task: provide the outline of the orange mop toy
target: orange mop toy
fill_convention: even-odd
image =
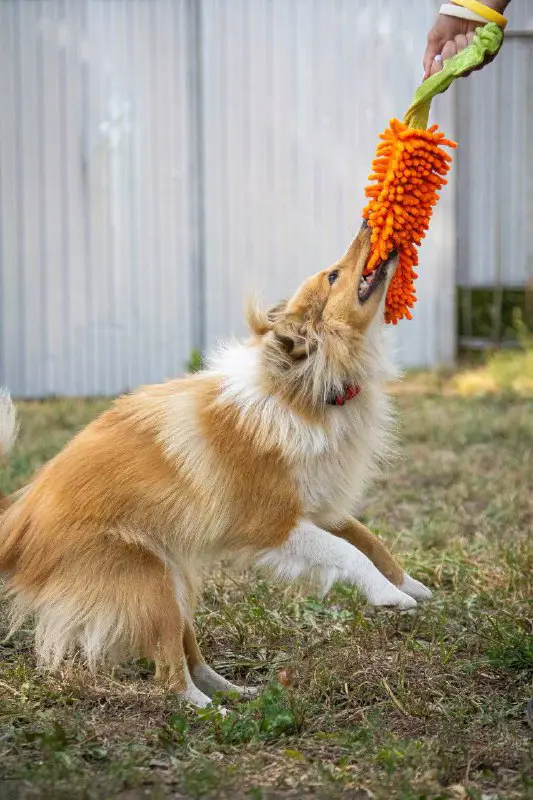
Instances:
[[[438,199],[438,192],[447,182],[446,178],[452,158],[444,148],[455,148],[456,144],[445,137],[435,125],[427,128],[431,99],[447,89],[454,79],[482,63],[487,55],[497,53],[503,41],[503,30],[493,22],[476,30],[473,43],[460,53],[445,62],[442,70],[429,78],[420,86],[403,122],[396,119],[390,120],[390,127],[381,135],[369,180],[373,182],[365,191],[370,200],[362,212],[372,231],[371,240],[372,246],[371,255],[364,272],[369,274],[395,250],[398,254],[398,265],[387,294],[385,312],[386,321],[395,324],[402,318],[412,319],[410,311],[416,301],[414,281],[417,277],[418,248],[428,228],[434,206]]]

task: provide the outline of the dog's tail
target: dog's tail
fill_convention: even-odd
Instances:
[[[18,422],[15,407],[9,394],[5,389],[0,388],[0,462],[6,458],[10,452],[16,440],[18,432]],[[0,491],[0,514],[7,508],[8,500]]]

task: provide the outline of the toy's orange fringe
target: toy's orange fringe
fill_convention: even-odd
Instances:
[[[418,263],[418,254],[415,245],[419,245],[428,228],[433,208],[438,199],[438,192],[447,182],[445,176],[450,168],[451,156],[443,150],[441,146],[456,147],[455,143],[447,139],[434,125],[426,130],[413,129],[396,119],[392,119],[389,127],[380,137],[382,141],[378,146],[372,166],[373,172],[368,179],[375,182],[366,188],[366,195],[372,199],[362,212],[372,230],[372,252],[365,273],[369,272],[394,250],[398,252],[399,258],[396,272],[391,282],[387,296],[385,310],[386,321],[395,324],[404,317],[411,319],[410,309],[416,301],[414,284],[417,274],[413,269]]]

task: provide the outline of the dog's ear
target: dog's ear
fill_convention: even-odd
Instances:
[[[287,300],[282,300],[277,304],[269,309],[267,312],[267,317],[272,324],[273,325],[277,324],[285,315],[287,307]]]
[[[263,336],[267,333],[272,331],[277,323],[282,319],[287,303],[286,301],[282,301],[265,312],[259,308],[255,301],[249,301],[247,305],[246,314],[248,324],[252,333],[257,336]]]
[[[272,333],[272,341],[285,355],[289,355],[292,360],[300,360],[307,357],[311,350],[305,334],[303,321],[292,315],[287,315],[287,301],[284,300],[266,311],[262,311],[254,302],[249,302],[247,308],[247,318],[250,329],[254,335],[262,337],[268,333]]]
[[[308,357],[311,351],[307,337],[306,338],[303,324],[299,321],[293,319],[283,318],[273,327],[274,340],[279,347],[294,360],[301,360]]]

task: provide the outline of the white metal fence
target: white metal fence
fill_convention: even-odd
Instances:
[[[2,380],[22,395],[114,393],[131,386],[181,372],[193,343],[193,321],[198,302],[193,289],[195,178],[193,171],[192,86],[188,72],[192,43],[188,35],[187,3],[101,0],[15,1],[0,4],[0,140],[2,251]]]
[[[461,149],[457,167],[459,204],[458,234],[461,245],[458,263],[458,281],[462,286],[483,287],[501,284],[510,287],[523,286],[533,273],[533,3],[513,3],[508,9],[515,22],[495,65],[475,76],[475,80],[462,82],[458,96],[458,138]],[[524,27],[519,31],[516,16],[523,20]]]
[[[242,309],[247,291],[262,291],[266,303],[291,293],[303,278],[339,257],[358,227],[370,163],[378,135],[391,116],[402,116],[421,77],[421,53],[438,2],[429,0],[189,0],[1,0],[0,13],[0,379],[21,396],[109,394],[181,373],[193,347],[211,347],[217,338],[243,332]],[[506,94],[507,120],[497,128],[498,106],[484,101],[484,75],[474,77],[459,102],[459,133],[466,146],[456,165],[462,187],[458,203],[472,215],[460,231],[469,256],[459,260],[461,277],[477,274],[481,241],[486,241],[486,208],[478,199],[479,186],[493,213],[511,214],[532,200],[523,162],[508,180],[505,209],[497,205],[500,195],[488,169],[478,171],[483,152],[492,153],[488,126],[493,124],[501,152],[509,140],[524,160],[531,145],[531,90],[527,100],[515,89]],[[456,202],[453,183],[444,192],[422,251],[415,320],[400,325],[393,335],[400,359],[406,366],[433,366],[453,360],[455,345]],[[450,91],[435,102],[435,118],[450,137],[456,135],[456,97]],[[520,245],[514,237],[513,263],[523,258],[530,241],[523,235]],[[525,203],[514,199],[514,180],[520,181]],[[514,25],[533,27],[526,10]],[[527,69],[525,57],[518,54],[515,69]],[[486,150],[472,146],[487,136]]]

